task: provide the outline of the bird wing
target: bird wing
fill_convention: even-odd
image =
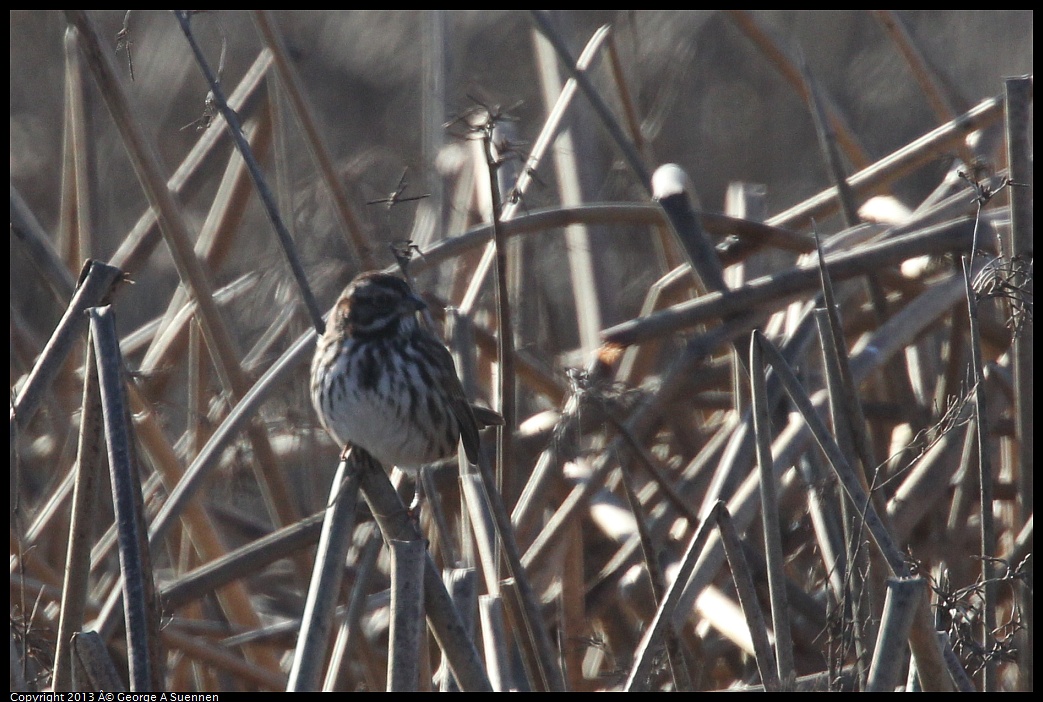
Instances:
[[[460,380],[455,370],[455,365],[448,349],[434,336],[424,336],[429,348],[429,352],[436,361],[432,367],[442,369],[441,385],[445,392],[450,409],[457,421],[467,458],[473,464],[477,464],[480,443],[478,422],[466,397]]]

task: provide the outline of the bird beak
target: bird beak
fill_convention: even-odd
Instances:
[[[403,304],[410,313],[427,309],[428,306],[424,300],[413,292],[406,299]]]

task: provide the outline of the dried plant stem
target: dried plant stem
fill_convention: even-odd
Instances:
[[[995,97],[983,101],[965,113],[908,144],[900,149],[851,175],[847,181],[854,192],[862,196],[875,192],[926,163],[935,159],[938,154],[961,143],[968,132],[983,129],[1003,118],[1003,98]],[[832,187],[770,218],[765,222],[772,226],[796,228],[808,224],[811,220],[824,218],[837,211],[839,204],[837,189]]]
[[[568,70],[588,99],[615,143],[622,153],[627,163],[647,192],[651,195],[651,176],[634,144],[627,136],[605,102],[601,97],[589,76],[579,69],[572,57],[564,40],[554,27],[548,11],[532,10],[530,13],[539,29],[550,41],[566,69]]]
[[[802,53],[799,62],[801,77],[806,86],[804,91],[808,101],[820,148],[830,177],[837,192],[843,220],[847,227],[853,227],[860,221],[854,193],[846,177],[837,144],[837,135],[827,117],[822,94],[804,59]]]
[[[468,630],[464,625],[431,557],[428,553],[425,560],[423,592],[428,625],[462,691],[491,691],[490,683]],[[370,458],[369,463],[361,472],[361,493],[368,504],[386,542],[391,539],[418,540],[422,538],[382,467]]]
[[[112,264],[130,272],[139,270],[161,239],[156,211],[149,207],[139,218],[132,230],[127,234],[111,260]],[[218,121],[202,132],[198,140],[167,182],[167,186],[174,194],[180,194],[192,176],[197,175],[207,158],[228,132],[222,128],[223,117],[218,116]],[[257,95],[272,61],[271,53],[265,49],[259,54],[228,100],[231,110],[238,112]]]
[[[726,292],[714,292],[644,317],[621,323],[604,331],[603,336],[607,342],[628,345],[676,331],[700,323],[757,308],[774,309],[821,283],[817,267],[809,266],[790,269],[780,273],[759,278]],[[888,241],[825,256],[831,276],[836,280],[862,275],[877,268],[895,264],[907,259],[912,250],[941,253],[953,250],[965,251],[969,247],[973,234],[972,222],[967,218],[925,228],[918,232],[897,237]]]
[[[745,616],[755,652],[755,657],[765,691],[776,692],[784,690],[780,680],[776,661],[772,656],[770,643],[767,636],[768,630],[757,596],[750,570],[743,554],[742,543],[726,506],[721,503],[720,508],[716,510],[716,519],[721,539],[732,573],[732,577],[743,612]],[[793,689],[792,682],[787,682],[786,688]],[[782,620],[788,622],[788,615]]]
[[[803,79],[798,62],[792,58],[781,44],[749,11],[739,10],[728,10],[727,15],[767,58],[797,92],[805,102],[810,102],[809,87]],[[826,110],[830,123],[839,136],[840,142],[848,158],[860,168],[869,163],[870,159],[839,111],[835,106],[827,105]]]
[[[752,389],[752,410],[760,479],[761,510],[772,612],[773,629],[775,633],[775,653],[778,675],[786,688],[790,688],[790,682],[795,676],[791,634],[783,568],[784,556],[781,542],[778,501],[776,491],[776,480],[771,451],[771,438],[766,375],[761,346],[758,342],[758,336],[756,332],[751,337],[749,369]]]
[[[1030,317],[1013,338],[1014,407],[1017,443],[1016,460],[1018,483],[1018,527],[1031,524],[1034,507],[1034,418],[1034,326]],[[1005,79],[1006,131],[1006,146],[1009,177],[1015,183],[1034,184],[1033,175],[1032,139],[1033,125],[1031,107],[1033,91],[1033,79],[1030,75]],[[1031,301],[1034,289],[1033,229],[1034,195],[1031,187],[1007,188],[1010,199],[1011,242],[1006,252],[1018,272],[1014,282]],[[1023,661],[1033,661],[1034,643],[1034,603],[1031,585],[1022,582],[1018,587],[1024,625],[1019,647]],[[1022,690],[1033,690],[1033,665],[1019,665]]]
[[[59,305],[66,305],[75,292],[76,282],[54,247],[48,235],[12,181],[10,185],[10,224],[11,232],[22,244],[40,275],[42,281]]]
[[[591,245],[592,231],[585,226],[573,225],[566,230],[565,237],[576,315],[576,323],[580,336],[580,347],[589,352],[598,346],[602,315],[602,302],[599,298],[597,284],[600,271],[593,253],[595,248]],[[590,140],[568,125],[558,133],[555,140],[554,159],[560,202],[566,206],[582,204],[585,199],[584,184],[588,181],[586,159],[578,149],[588,147]],[[542,34],[534,32],[535,55],[545,102],[550,104],[561,83],[554,51],[549,42]],[[603,26],[596,31],[579,59],[578,67],[586,69],[609,32],[608,26]],[[570,88],[575,91],[577,82],[572,78],[561,88],[560,98],[564,99]],[[520,197],[520,193],[512,193],[512,197]],[[573,125],[579,123],[573,118]]]
[[[156,595],[143,505],[127,404],[123,388],[123,369],[116,336],[114,318],[110,307],[91,308],[91,335],[96,355],[114,506],[119,534],[119,549],[129,663],[130,689],[141,692],[163,688],[163,667],[159,651],[159,609]]]
[[[30,373],[15,395],[10,420],[13,439],[16,427],[25,427],[34,414],[86,323],[85,312],[89,307],[104,304],[122,278],[123,272],[115,267],[96,261],[87,261],[84,265],[76,292],[57,327],[41,353]]]
[[[590,203],[578,206],[544,209],[502,220],[500,224],[507,238],[566,227],[573,224],[602,225],[641,225],[668,227],[669,222],[660,206],[654,203]],[[747,221],[714,213],[703,212],[699,214],[703,228],[717,237],[736,235],[753,250],[763,246],[771,246],[790,251],[809,252],[814,250],[814,242],[811,237],[781,228]],[[417,274],[487,244],[492,238],[492,224],[483,224],[474,227],[459,235],[442,240],[425,251],[424,256],[411,262],[410,273]],[[735,263],[736,256],[725,253],[720,256],[723,263]],[[460,306],[462,310],[468,310],[468,300],[473,293],[469,290]],[[478,280],[476,272],[472,283]],[[472,295],[477,298],[477,290]]]
[[[200,637],[186,634],[168,626],[163,632],[163,641],[170,649],[202,664],[241,678],[246,684],[270,691],[281,690],[285,682],[285,676],[280,672],[274,672],[246,662],[239,656],[219,646],[204,642]]]
[[[864,630],[866,607],[865,594],[870,584],[865,577],[870,565],[863,543],[863,532],[860,514],[846,501],[841,500],[840,511],[847,549],[844,560],[828,567],[842,569],[843,583],[837,591],[837,597],[845,622],[850,622],[857,658],[856,664],[859,686],[864,690],[871,654],[870,635]],[[857,396],[853,397],[852,388],[844,383],[841,367],[841,356],[846,360],[841,329],[835,329],[841,340],[839,348],[827,309],[815,309],[815,317],[823,350],[824,365],[831,418],[838,442],[852,466],[857,466],[860,459],[853,448],[855,432],[859,430],[855,416],[849,409],[851,398],[857,403]],[[869,489],[863,471],[856,471],[867,493],[875,500],[878,513],[885,514],[886,504],[876,492]],[[832,300],[832,292],[828,277],[824,273],[824,287],[827,299]],[[876,466],[863,461],[862,466]],[[858,417],[862,418],[859,404]],[[861,429],[864,433],[864,418]]]
[[[972,372],[974,380],[973,398],[974,402],[977,434],[979,488],[980,502],[980,532],[981,578],[983,590],[981,629],[981,644],[985,653],[983,687],[984,692],[995,692],[997,687],[995,658],[990,655],[996,623],[997,589],[994,570],[995,546],[996,542],[993,497],[993,472],[991,460],[991,441],[989,435],[986,408],[985,385],[976,295],[971,283],[972,255],[963,259],[965,289],[967,298]]]
[[[347,609],[340,624],[330,657],[330,662],[322,688],[325,693],[345,689],[350,672],[349,661],[359,658],[358,647],[365,645],[364,638],[361,634],[362,618],[367,594],[379,555],[384,545],[376,524],[368,523],[359,528],[362,552],[359,557]]]
[[[894,690],[898,682],[903,663],[907,655],[905,644],[916,617],[918,608],[925,595],[926,581],[921,578],[887,578],[887,593],[873,659],[865,692],[889,692]]]
[[[391,618],[388,648],[387,692],[417,691],[421,664],[421,640],[424,630],[422,624],[424,616],[423,603],[423,576],[426,556],[424,539],[409,540],[390,540],[389,545],[391,553]]]
[[[497,444],[496,477],[495,488],[502,491],[505,476],[511,474],[513,459],[512,443],[516,422],[516,380],[514,350],[514,335],[511,306],[508,291],[506,238],[501,227],[502,208],[496,174],[498,164],[493,141],[494,115],[488,115],[482,134],[482,139],[489,175],[489,190],[493,205],[492,216],[493,240],[495,257],[497,318],[499,332],[498,337],[497,364],[499,411],[505,423],[496,428]]]
[[[498,595],[481,595],[478,600],[485,659],[494,691],[503,692],[512,689],[510,682],[510,665],[511,655],[508,635],[506,631],[503,598]]]
[[[246,212],[252,190],[248,171],[241,157],[233,156],[227,165],[211,207],[194,247],[195,254],[212,270],[220,270],[232,248],[234,234],[238,231]],[[140,370],[143,374],[152,374],[165,365],[178,365],[178,359],[184,357],[186,329],[191,317],[177,314],[191,298],[181,286],[172,296],[154,339],[141,363]],[[272,126],[270,110],[262,109],[248,138],[255,153],[262,155],[267,152],[272,140]],[[159,374],[153,392],[158,396],[165,388],[171,374]]]
[[[443,573],[443,580],[451,598],[459,612],[464,629],[470,633],[472,639],[476,639],[476,622],[478,615],[478,588],[479,582],[477,574],[474,568],[444,568]],[[447,668],[443,664],[436,673],[436,678],[441,692],[458,692],[459,688],[447,672]],[[491,682],[495,685],[492,675],[492,671],[488,670]],[[489,670],[489,660],[485,662]]]
[[[654,603],[657,608],[665,593],[665,577],[658,560],[658,549],[655,548],[653,538],[647,522],[641,508],[641,503],[637,495],[633,479],[628,468],[624,467],[621,472],[624,491],[631,512],[635,520],[643,557],[654,597]],[[673,630],[668,628],[665,634],[670,667],[676,691],[693,691],[692,683],[679,638]]]
[[[63,252],[68,268],[73,271],[79,266],[82,260],[93,255],[93,212],[97,204],[94,188],[95,141],[89,137],[90,132],[91,116],[85,90],[87,79],[79,49],[76,29],[67,28],[65,38],[65,57],[66,93],[64,143],[65,168],[63,168],[61,237],[64,242]]]
[[[210,67],[191,30],[191,11],[175,9],[174,14],[178,21],[200,68],[208,84],[216,106],[224,117],[234,142],[248,168],[249,172],[286,256],[306,309],[316,330],[321,333],[324,329],[322,313],[309,285],[291,236],[280,216],[277,205],[258,164],[245,138],[238,116],[229,106],[217,77]]]
[[[363,270],[374,268],[376,264],[370,246],[365,237],[358,217],[353,210],[343,186],[341,176],[337,174],[333,161],[303,91],[300,79],[289,57],[281,37],[274,24],[270,10],[253,10],[253,17],[257,27],[272,54],[283,88],[305,136],[305,141],[317,165],[320,174],[331,194],[335,210],[346,235],[346,242],[354,257],[358,259]]]
[[[72,690],[72,668],[70,650],[73,635],[82,628],[85,614],[90,563],[90,545],[92,537],[92,526],[98,518],[95,512],[98,489],[103,469],[102,423],[101,402],[95,353],[92,344],[88,338],[77,460],[76,480],[72,505],[66,564],[55,656],[53,689],[59,692]]]
[[[122,678],[117,670],[101,637],[94,631],[82,631],[73,635],[72,646],[74,650],[72,678],[74,683],[79,689],[104,690],[116,692],[127,692]]]
[[[839,392],[837,396],[839,403],[837,414],[842,416],[854,450],[853,454],[862,464],[863,486],[872,494],[869,488],[870,473],[877,465],[866,429],[865,417],[852,375],[850,360],[839,314],[839,307],[833,287],[832,277],[820,245],[817,258],[824,304],[819,325],[820,335],[824,338],[823,347],[827,357],[826,368],[835,370],[836,386]],[[882,498],[873,496],[877,501],[877,510],[884,508]],[[829,332],[827,338],[822,332]]]
[[[532,353],[521,349],[516,349],[515,356],[518,381],[524,384],[531,390],[547,397],[550,402],[557,403],[563,402],[566,393],[565,382],[551,370],[549,363]],[[489,357],[496,357],[499,342],[496,335],[491,331],[481,326],[470,323],[474,344]],[[425,298],[429,303],[429,310],[436,319],[443,319],[447,316],[450,305],[445,301],[432,294],[425,294]],[[463,318],[462,311],[458,308],[452,313]]]
[[[1030,318],[1013,337],[1013,345],[1016,425],[1018,444],[1018,456],[1017,461],[1020,484],[1018,494],[1021,524],[1027,523],[1033,512],[1033,396],[1034,381],[1033,366],[1033,339],[1034,327]],[[1032,184],[1033,164],[1030,145],[1033,125],[1031,114],[1033,79],[1028,75],[1005,80],[1007,148],[1010,181],[1021,184]],[[1032,187],[1014,187],[1007,189],[1010,200],[1011,237],[1005,252],[1019,272],[1014,284],[1020,286],[1028,299],[1032,299],[1034,285],[1033,266],[1033,212],[1034,204]]]
[[[162,177],[154,144],[134,116],[125,92],[116,77],[111,57],[103,50],[96,29],[85,11],[69,9],[66,13],[70,22],[80,31],[83,48],[92,72],[122,137],[135,170],[150,202],[158,214],[162,232],[171,252],[181,278],[199,307],[200,326],[222,384],[235,400],[241,399],[249,390],[249,382],[238,361],[229,329],[224,323],[214,302],[212,283],[192,249],[190,232],[184,215]],[[278,470],[267,434],[258,426],[251,426],[247,432],[257,456],[258,481],[278,524],[291,523],[299,518],[298,510],[289,498],[291,492],[282,473]]]
[[[614,34],[610,32],[608,36],[608,55],[612,78],[617,90],[620,103],[626,123],[630,138],[646,163],[654,162],[651,144],[644,136],[642,132],[638,110],[627,82],[618,47],[618,42]]]
[[[873,14],[884,28],[909,66],[927,101],[939,121],[949,121],[957,114],[956,99],[950,95],[936,73],[929,65],[925,57],[917,45],[906,24],[895,10],[874,10]],[[967,165],[973,160],[967,158],[968,154],[961,155]]]
[[[185,509],[192,498],[201,487],[207,474],[217,466],[221,453],[252,419],[262,403],[279,387],[279,382],[313,352],[314,339],[313,330],[303,335],[280,357],[250,389],[217,428],[188,468],[152,522],[150,538],[154,544],[163,539],[174,522]]]
[[[855,508],[862,511],[863,520],[892,574],[901,577],[910,575],[903,555],[885,524],[874,508],[854,471],[825,427],[793,373],[777,350],[756,331],[757,340],[769,361],[782,381],[787,393],[796,406],[818,444],[825,454]],[[911,643],[925,689],[952,690],[952,681],[945,669],[930,613],[930,607],[925,595],[922,600]]]
[[[496,542],[496,529],[493,516],[482,482],[482,475],[471,473],[461,473],[460,479],[463,501],[469,521],[469,539],[473,541],[477,549],[476,564],[481,568],[487,591],[494,594],[499,594],[499,554]]]
[[[317,543],[321,530],[324,513],[319,513],[271,533],[222,556],[208,561],[193,570],[182,574],[161,588],[162,601],[167,608],[174,611],[217,590],[257,572],[277,561],[307,549]]]
[[[538,665],[544,689],[551,691],[562,691],[566,689],[564,677],[553,647],[550,636],[542,616],[539,599],[532,585],[517,542],[509,513],[500,493],[494,489],[494,479],[484,462],[478,461],[487,499],[503,549],[503,553],[515,583],[514,589],[519,600],[520,616],[527,634],[528,644],[523,648],[531,652],[531,656]]]
[[[575,78],[568,80],[562,87],[557,99],[546,120],[510,192],[510,198],[503,210],[500,220],[500,227],[513,220],[523,204],[525,195],[548,151],[553,145],[576,92],[577,88]],[[466,312],[472,309],[494,259],[494,247],[487,246],[477,266],[461,303],[461,309]],[[584,71],[588,69],[598,54],[600,47],[608,33],[606,27],[597,31],[588,42],[579,59],[578,69]],[[446,242],[460,238],[453,237]]]
[[[502,210],[496,176],[497,163],[492,142],[493,115],[487,115],[482,132],[483,147],[489,171],[489,187],[493,205],[492,225],[496,267],[497,308],[499,328],[497,366],[500,413],[504,418],[504,424],[497,427],[497,456],[495,476],[489,474],[484,465],[480,464],[483,480],[507,559],[518,588],[522,615],[545,688],[552,691],[565,690],[565,684],[538,607],[537,599],[526,574],[516,542],[508,513],[501,497],[504,476],[510,474],[514,459],[512,445],[516,411],[515,402],[516,387],[513,327],[507,281],[506,240],[500,226]]]
[[[253,418],[260,405],[278,386],[278,381],[291,371],[312,352],[314,341],[312,329],[295,342],[264,374],[215,430],[203,448],[178,482],[153,520],[149,537],[153,548],[164,539],[175,522],[189,506],[191,500],[202,486],[204,478],[216,467],[223,450]],[[116,588],[99,618],[98,630],[105,633],[111,632],[121,611],[119,603],[120,593]]]
[[[706,542],[713,528],[713,519],[707,518],[694,532],[681,559],[677,573],[659,605],[655,617],[645,631],[635,655],[635,659],[623,689],[633,692],[647,690],[654,657],[660,642],[671,622],[674,612],[681,600],[681,596]]]
[[[334,611],[339,594],[345,556],[350,545],[350,536],[355,525],[361,472],[366,469],[363,451],[353,451],[340,462],[333,479],[305,606],[299,635],[286,689],[292,691],[318,690],[323,676],[323,666],[327,656],[327,646],[334,621]]]

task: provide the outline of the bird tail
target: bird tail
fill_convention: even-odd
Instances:
[[[477,405],[471,404],[471,409],[476,421],[480,428],[503,425],[505,421],[501,415],[493,410]]]

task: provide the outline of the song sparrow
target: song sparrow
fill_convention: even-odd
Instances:
[[[415,313],[426,306],[403,279],[379,272],[366,272],[356,277],[341,294],[328,319],[326,331],[319,340],[311,368],[311,398],[322,425],[342,448],[350,445],[362,448],[389,469],[394,466],[413,473],[420,466],[455,454],[461,436],[468,461],[477,462],[480,427],[503,423],[503,418],[491,410],[468,403],[451,356],[441,341],[418,322]]]

